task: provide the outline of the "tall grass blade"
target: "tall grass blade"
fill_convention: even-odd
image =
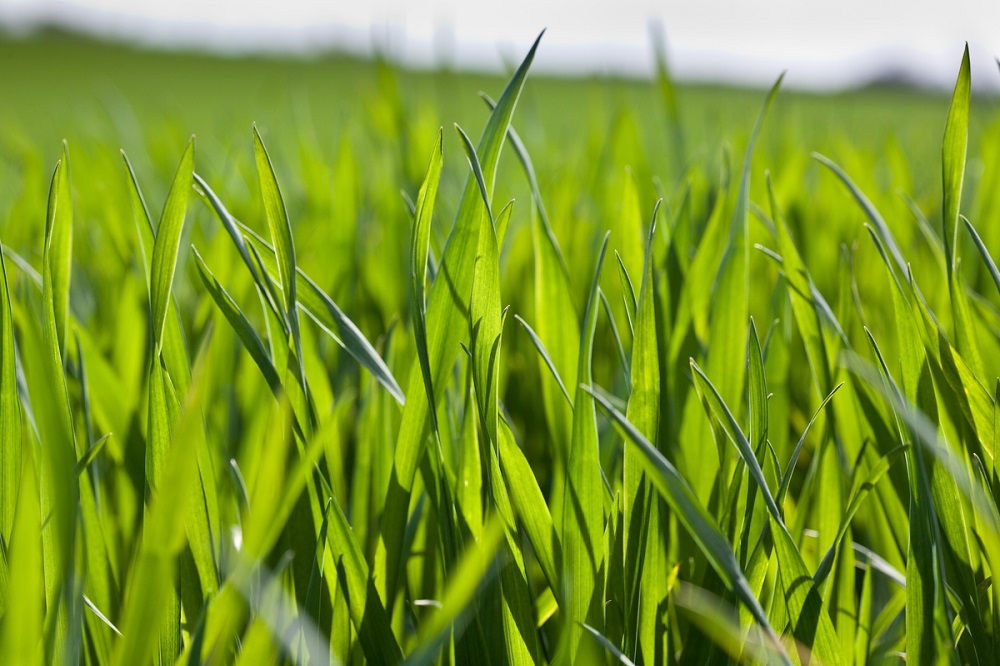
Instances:
[[[428,348],[434,390],[443,393],[459,347],[467,330],[468,313],[466,295],[470,294],[478,249],[480,218],[485,212],[478,184],[471,177],[466,185],[455,223],[442,256],[437,276],[427,300]],[[423,398],[423,374],[413,372],[395,450],[393,469],[381,524],[375,563],[379,593],[391,609],[399,581],[401,546],[414,479],[423,449],[425,427],[429,420],[428,410],[438,408]],[[540,35],[510,80],[488,121],[476,150],[488,195],[492,187],[500,154],[514,110],[540,39]]]
[[[708,358],[708,370],[714,376],[720,376],[725,371],[731,379],[723,387],[725,402],[733,404],[740,402],[745,378],[745,341],[744,332],[749,316],[749,197],[752,159],[757,139],[768,109],[777,95],[784,75],[782,74],[769,91],[752,132],[745,155],[726,247],[712,291],[711,327],[711,351]]]
[[[645,660],[655,659],[654,645],[657,621],[657,608],[660,604],[664,581],[659,559],[659,504],[646,478],[640,452],[633,447],[626,447],[623,453],[623,544],[625,616],[625,653],[634,656],[641,651]],[[656,304],[653,244],[661,201],[657,201],[653,212],[647,238],[639,296],[635,304],[634,338],[631,354],[631,387],[626,416],[650,442],[657,443],[660,415],[660,375],[656,312]],[[648,553],[651,559],[647,567],[646,558]],[[623,264],[618,265],[626,276]]]
[[[438,139],[429,161],[426,174],[418,195],[416,207],[411,245],[411,265],[410,269],[411,305],[413,312],[413,324],[419,362],[429,403],[433,403],[434,399],[433,380],[427,348],[426,316],[427,267],[430,244],[431,221],[440,178],[443,156],[443,130],[439,130]],[[436,410],[430,410],[431,421],[434,431],[438,431]]]
[[[563,561],[565,569],[562,594],[566,604],[567,627],[565,636],[567,655],[571,662],[585,658],[581,654],[582,623],[603,629],[604,606],[599,582],[603,574],[604,560],[603,537],[605,525],[602,497],[604,490],[599,454],[595,405],[587,389],[592,384],[592,362],[598,307],[598,290],[609,234],[606,233],[598,255],[586,312],[581,330],[581,344],[577,377],[581,383],[576,391],[572,437],[568,460],[562,526]]]
[[[296,259],[294,241],[284,201],[279,188],[275,170],[255,124],[253,128],[255,161],[269,230],[276,257],[278,276],[281,285],[284,308],[283,317],[288,327],[298,366],[298,374],[306,403],[310,400],[304,365],[298,312]]]
[[[2,277],[0,296],[0,537],[4,543],[10,543],[15,517],[15,508],[19,494],[22,460],[22,440],[21,407],[17,389],[17,378],[12,307],[6,262],[0,254],[0,273]]]
[[[194,160],[194,137],[192,137],[183,154],[161,215],[152,252],[150,272],[150,297],[152,317],[152,328],[155,353],[159,353],[162,347],[165,321],[171,300],[170,295],[177,261],[184,218],[191,188]]]

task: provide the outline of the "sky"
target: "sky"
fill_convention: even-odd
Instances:
[[[505,0],[501,3],[475,0],[238,0],[0,0],[0,24],[21,31],[49,21],[95,33],[165,47],[195,47],[226,52],[278,51],[305,55],[330,48],[368,55],[378,49],[415,66],[447,65],[455,68],[497,70],[520,59],[540,30],[547,29],[533,67],[549,72],[651,74],[653,66],[650,26],[666,34],[670,66],[678,78],[765,86],[787,69],[786,86],[811,89],[835,89],[862,84],[878,76],[893,74],[945,89],[953,84],[965,42],[969,42],[974,87],[1000,90],[1000,0],[842,0],[822,2],[811,0],[659,0],[616,0]]]

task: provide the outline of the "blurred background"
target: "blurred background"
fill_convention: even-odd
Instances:
[[[759,85],[769,84],[780,71],[788,69],[787,85],[798,88],[829,90],[887,81],[942,87],[952,83],[955,57],[967,40],[972,53],[975,86],[1000,90],[1000,79],[993,59],[1000,51],[1000,3],[983,0],[958,0],[954,2],[845,0],[838,2],[782,0],[749,3],[736,0],[673,1],[627,0],[612,3],[595,0],[511,0],[500,5],[452,0],[336,2],[301,0],[235,2],[100,0],[0,0],[0,21],[9,34],[29,34],[43,26],[55,26],[93,36],[164,49],[192,48],[225,54],[270,53],[307,57],[331,51],[369,56],[380,52],[411,66],[497,72],[519,58],[541,27],[550,30],[535,67],[549,73],[651,75],[654,69],[647,29],[652,25],[664,28],[670,39],[669,56],[678,79]]]

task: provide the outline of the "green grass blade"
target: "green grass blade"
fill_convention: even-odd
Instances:
[[[838,391],[844,386],[843,381],[834,387],[827,395],[816,409],[803,431],[794,449],[787,465],[781,479],[778,491],[774,499],[780,508],[782,505],[789,489],[792,477],[805,442],[806,437],[812,427],[834,395]]]
[[[813,157],[833,172],[847,188],[884,240],[893,259],[898,269],[905,272],[906,263],[895,239],[881,215],[872,203],[842,168],[831,160],[818,153],[813,153]]]
[[[411,263],[410,270],[411,306],[413,313],[413,324],[419,362],[429,403],[434,401],[433,380],[427,348],[426,319],[427,266],[430,249],[430,236],[432,216],[440,178],[443,156],[443,130],[439,130],[438,139],[429,161],[425,177],[418,194],[411,244]],[[430,410],[431,422],[436,433],[438,431],[436,410]]]
[[[501,326],[501,306],[499,264],[499,250],[495,225],[481,168],[475,150],[466,134],[456,125],[476,180],[479,184],[480,192],[487,215],[481,217],[478,247],[468,308],[474,384],[476,391],[480,416],[492,449],[498,445],[498,392]]]
[[[562,560],[561,542],[544,497],[529,463],[505,421],[501,421],[499,449],[499,461],[512,506],[523,528],[544,576],[554,594],[561,596]]]
[[[213,373],[208,361],[211,357],[203,354],[196,363],[192,385],[171,431],[173,446],[169,446],[159,471],[158,483],[152,490],[139,551],[133,561],[119,625],[125,638],[117,644],[114,654],[114,664],[129,664],[161,662],[171,646],[161,644],[159,653],[157,643],[164,638],[180,640],[179,618],[172,614],[180,612],[175,600],[171,601],[176,594],[177,560],[187,544],[185,529],[186,508],[194,494],[198,477],[195,432],[202,427],[201,409],[204,396],[210,394],[208,384]],[[165,394],[162,370],[154,370],[152,391],[164,391],[163,399],[150,397],[161,402],[161,410],[166,412],[165,399],[172,397]],[[157,437],[163,436],[164,424],[153,422]]]
[[[627,657],[605,636],[591,626],[584,623],[581,625],[585,632],[600,644],[613,658],[617,662],[626,666],[635,666],[633,662]]]
[[[580,644],[582,633],[579,623],[585,623],[595,627],[603,627],[604,607],[599,582],[604,563],[603,543],[604,521],[602,496],[605,491],[601,471],[595,406],[587,389],[592,383],[592,360],[598,309],[598,290],[609,234],[605,234],[598,256],[582,329],[578,371],[579,386],[576,391],[572,438],[567,467],[566,496],[562,520],[563,561],[566,573],[563,579],[562,597],[566,604],[567,631],[565,636],[569,659],[573,661],[581,657]]]
[[[566,388],[552,359],[538,335],[519,315],[514,315],[515,320],[523,327],[540,356],[565,397],[570,408],[572,408],[573,403],[568,391]]]
[[[38,424],[42,455],[41,473],[39,479],[43,514],[48,517],[42,528],[42,536],[47,608],[54,610],[46,615],[46,649],[55,659],[74,660],[79,653],[80,635],[74,627],[83,615],[73,613],[77,605],[82,611],[82,604],[76,595],[73,566],[76,542],[76,522],[79,485],[73,475],[73,468],[78,452],[75,440],[56,316],[56,290],[54,265],[57,259],[57,250],[48,234],[55,231],[61,193],[62,165],[58,162],[50,185],[42,270],[43,281],[41,321],[35,322],[21,341],[30,360],[26,374],[32,405]]]
[[[620,254],[615,250],[615,256],[618,264],[619,272],[619,276],[623,291],[623,300],[626,307],[626,313],[628,317],[630,331],[634,335],[634,320],[638,306],[637,299],[632,282]]]
[[[840,663],[839,646],[834,628],[829,616],[823,608],[818,589],[813,583],[799,551],[785,525],[780,511],[768,487],[758,460],[732,414],[711,382],[700,368],[692,360],[692,368],[696,383],[729,438],[733,442],[762,494],[769,515],[778,562],[778,567],[786,597],[785,601],[793,624],[793,633],[798,641],[814,651],[822,662],[830,664]]]
[[[711,349],[708,359],[708,372],[717,377],[725,373],[731,378],[723,387],[725,402],[732,404],[739,404],[743,389],[745,372],[745,329],[749,316],[749,197],[752,159],[757,139],[766,114],[778,92],[784,75],[781,75],[768,93],[750,138],[744,159],[740,182],[731,222],[728,242],[713,286],[711,316]]]
[[[58,190],[58,204],[54,213],[47,221],[49,227],[46,231],[46,246],[45,250],[49,257],[49,269],[52,274],[53,294],[57,336],[61,353],[66,359],[67,349],[69,314],[69,295],[72,260],[73,228],[73,211],[68,144],[64,141],[61,161],[62,167],[59,171],[55,186]]]
[[[658,540],[659,520],[657,502],[646,479],[640,452],[633,447],[626,447],[623,453],[623,531],[625,596],[625,650],[628,655],[637,654],[637,645],[647,660],[656,654],[652,645],[643,645],[642,638],[655,634],[656,612],[663,590],[654,588],[655,575],[650,575],[650,583],[644,583],[644,560],[650,533]],[[639,296],[635,304],[634,338],[631,354],[631,388],[626,416],[650,442],[657,442],[660,416],[660,375],[654,282],[653,244],[660,201],[654,207],[647,238]],[[620,273],[628,277],[623,264],[619,263]]]
[[[5,260],[0,253],[0,273],[2,277],[0,296],[0,535],[5,543],[9,543],[15,520],[15,508],[19,492],[19,479],[21,474],[22,456],[21,408],[17,390],[15,346],[10,288]]]
[[[887,455],[881,457],[878,461],[869,471],[863,481],[857,479],[836,537],[824,556],[813,576],[813,580],[817,585],[821,585],[832,570],[834,558],[842,540],[846,534],[851,522],[861,506],[865,498],[888,472],[892,465],[901,457],[909,445],[900,445],[891,450]]]
[[[196,249],[192,248],[199,274],[206,288],[260,371],[276,399],[280,399],[286,394],[279,375],[266,348],[242,311],[232,298],[218,282]],[[293,426],[301,440],[306,440],[297,418],[294,419]]]
[[[963,216],[960,216],[976,245],[993,281],[1000,292],[1000,273],[986,245],[969,220]]]
[[[81,475],[87,467],[92,463],[104,448],[106,443],[112,435],[112,433],[107,433],[91,444],[88,448],[83,457],[78,460],[74,468],[75,475]]]
[[[134,220],[136,226],[137,236],[140,247],[140,256],[148,290],[150,286],[150,270],[152,263],[152,255],[155,242],[153,224],[131,163],[125,152],[121,151],[127,177],[126,182]]]
[[[298,363],[298,370],[302,388],[307,402],[310,400],[303,359],[298,311],[296,257],[291,225],[273,166],[256,126],[253,126],[255,160],[267,222],[275,252],[279,282],[281,283],[284,308],[283,316],[288,327]]]
[[[907,456],[907,466],[910,489],[910,528],[906,564],[906,652],[922,662],[947,661],[953,641],[947,615],[944,573],[936,508],[933,501],[924,458],[920,450],[916,450],[912,456]],[[902,397],[889,372],[883,356],[871,333],[865,328],[869,343],[879,364],[883,391],[894,398],[896,403],[902,403]],[[897,420],[907,418],[893,405]],[[904,436],[903,423],[898,421],[900,437]],[[913,365],[905,362],[904,367]]]
[[[228,211],[217,195],[199,175],[195,172],[194,180],[230,237],[259,290],[263,295],[267,304],[280,319],[281,305],[275,298],[270,288],[271,284],[261,275],[257,264],[251,257],[250,251],[237,222]]]
[[[165,323],[171,300],[171,290],[180,244],[182,229],[191,187],[194,161],[194,138],[192,136],[182,157],[165,203],[158,227],[151,258],[150,293],[154,347],[157,354],[162,349]]]
[[[5,621],[0,623],[0,661],[12,664],[39,664],[45,662],[43,650],[44,642],[43,628],[44,624],[46,591],[43,571],[42,526],[38,481],[36,476],[33,450],[27,449],[20,472],[20,481],[14,514],[13,530],[7,555],[9,565],[10,585],[8,592],[8,606],[4,617]],[[17,613],[17,622],[12,617],[12,613]]]
[[[943,231],[949,278],[957,268],[958,250],[959,213],[966,162],[971,84],[970,62],[968,46],[966,43],[947,118],[942,147]]]
[[[466,295],[471,293],[473,274],[478,253],[480,216],[486,215],[478,185],[471,177],[466,185],[455,223],[442,256],[437,276],[429,294],[427,307],[428,347],[434,390],[443,393],[460,344],[468,331]],[[395,450],[393,473],[381,526],[375,568],[378,574],[379,588],[391,607],[398,585],[401,545],[414,478],[423,450],[425,425],[429,420],[429,409],[436,407],[423,398],[422,375],[412,371],[407,404],[404,409]],[[488,193],[495,178],[499,157],[515,107],[538,45],[536,41],[508,83],[485,127],[476,151]]]

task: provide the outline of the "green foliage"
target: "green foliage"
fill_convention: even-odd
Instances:
[[[852,123],[853,104],[788,92],[723,91],[675,83],[658,41],[656,82],[529,80],[537,40],[507,82],[341,61],[336,86],[355,86],[332,114],[319,87],[275,113],[283,86],[266,86],[259,125],[222,102],[230,80],[215,76],[202,109],[225,109],[216,125],[179,107],[159,126],[154,111],[108,94],[100,113],[112,118],[110,137],[93,118],[59,128],[67,143],[44,135],[45,122],[0,127],[0,663],[168,664],[877,663],[991,663],[1000,643],[1000,478],[995,461],[1000,434],[1000,275],[995,260],[1000,214],[1000,125],[973,96],[967,51],[951,98],[873,91],[850,98],[885,125]],[[484,127],[477,141],[439,129],[456,118],[463,127]],[[160,60],[146,54],[149,71],[123,87],[140,91]],[[254,62],[263,82],[286,64]],[[927,126],[944,122],[944,145],[928,140]],[[475,88],[503,91],[483,109]],[[200,68],[232,66],[191,56]]]

